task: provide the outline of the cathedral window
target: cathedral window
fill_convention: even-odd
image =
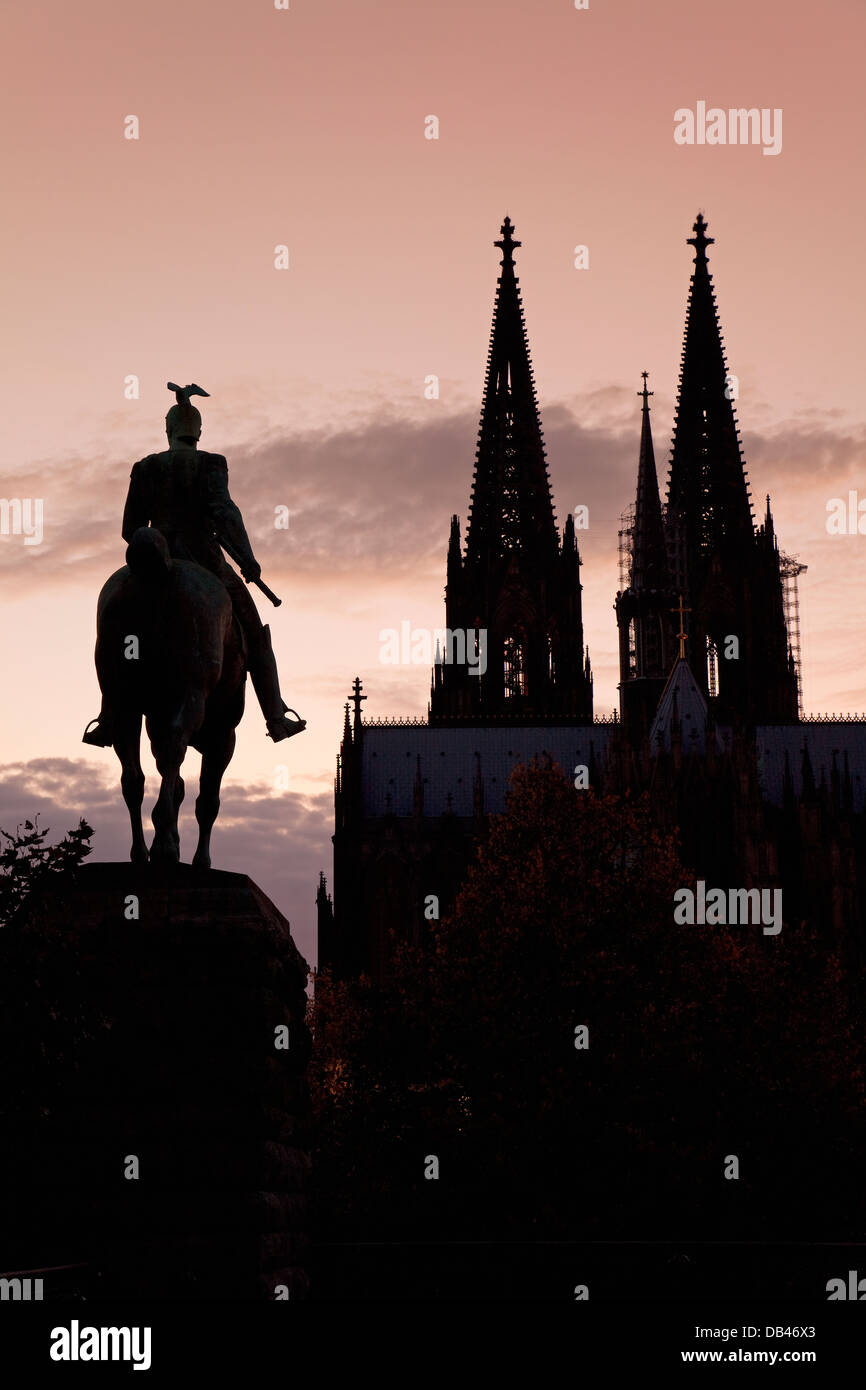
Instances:
[[[631,618],[628,624],[628,668],[627,679],[634,679],[637,675],[637,640],[635,619]]]
[[[707,685],[709,696],[713,699],[717,694],[717,667],[718,649],[716,644],[709,636],[707,639]]]
[[[503,673],[504,677],[504,698],[509,699],[525,696],[527,692],[526,683],[526,655],[525,642],[522,635],[507,638],[504,645]]]

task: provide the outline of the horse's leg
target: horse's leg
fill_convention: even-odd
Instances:
[[[183,787],[180,770],[186,754],[191,726],[186,717],[186,702],[170,721],[149,721],[148,726],[153,754],[161,780],[160,791],[152,812],[152,817],[155,833],[151,848],[151,862],[178,862],[180,858],[179,838],[177,820]]]
[[[113,746],[121,764],[121,783],[122,793],[129,812],[133,839],[130,856],[133,863],[147,863],[148,853],[143,831],[141,812],[145,783],[145,779],[140,760],[141,713],[118,716]]]
[[[151,740],[154,757],[162,780],[159,796],[152,812],[155,835],[151,850],[151,861],[179,862],[180,846],[178,828],[178,814],[184,791],[184,785],[180,770],[186,755],[191,734],[201,726],[205,709],[205,693],[201,689],[189,690],[175,716],[168,723],[155,725]]]
[[[210,855],[210,835],[220,807],[220,789],[222,777],[233,755],[236,739],[234,727],[224,727],[209,736],[203,747],[199,795],[196,801],[195,813],[199,828],[198,846],[193,860],[193,866],[199,868],[209,868],[211,864]]]
[[[173,837],[177,851],[178,860],[180,856],[180,844],[178,822],[180,807],[184,798],[185,792],[185,785],[179,768],[175,782],[175,786],[173,812]]]
[[[157,734],[151,741],[155,760],[161,779],[160,791],[151,815],[155,832],[150,852],[151,862],[178,862],[180,857],[177,823],[176,787],[185,750],[180,741],[170,735],[162,738]]]

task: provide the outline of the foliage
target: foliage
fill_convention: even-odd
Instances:
[[[76,829],[71,830],[55,845],[46,844],[50,828],[40,828],[38,815],[17,826],[14,835],[0,828],[0,841],[5,841],[0,850],[0,926],[7,926],[35,887],[52,879],[69,876],[91,852],[90,839],[94,831],[82,817]]]
[[[706,1238],[781,1233],[805,1239],[811,1220],[824,1236],[854,1198],[856,1158],[864,1111],[862,1033],[840,960],[820,923],[786,924],[778,936],[764,936],[759,925],[681,927],[673,922],[674,891],[696,880],[679,861],[676,843],[653,824],[649,800],[576,793],[558,767],[517,767],[503,816],[493,817],[450,917],[436,924],[423,949],[395,941],[388,979],[380,985],[318,977],[314,1010],[313,1096],[320,1123],[318,1162],[324,1207],[335,1226],[374,1238],[415,1233],[627,1236],[670,1234],[671,1226]],[[724,1156],[734,1153],[743,1167],[740,1182],[723,1181]],[[444,1180],[424,1182],[423,1159],[436,1153]],[[589,1028],[589,1049],[575,1048],[575,1028]]]

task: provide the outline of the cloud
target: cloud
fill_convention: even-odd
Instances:
[[[231,492],[242,509],[256,552],[268,575],[300,584],[307,578],[325,593],[345,592],[348,578],[355,595],[366,582],[441,581],[451,513],[457,512],[465,523],[477,436],[477,408],[445,415],[432,402],[426,419],[397,415],[384,397],[366,417],[358,413],[329,429],[307,429],[273,436],[261,447],[236,448],[229,459]],[[105,457],[37,465],[2,482],[5,496],[43,496],[46,538],[40,547],[25,547],[12,536],[0,543],[0,574],[11,583],[27,583],[28,589],[76,581],[95,589],[123,560],[124,545],[119,532],[129,468]],[[633,498],[640,428],[630,392],[609,388],[544,407],[543,423],[553,490],[560,527],[568,511],[580,504],[590,507],[590,530],[580,539],[585,552],[616,547],[617,518]],[[826,411],[804,414],[788,425],[745,434],[745,452],[756,490],[814,492],[816,516],[829,489],[838,491],[862,467],[864,434],[837,424]],[[662,492],[666,484],[668,440],[656,437],[656,455]],[[274,529],[275,507],[289,508],[289,529]]]
[[[803,412],[803,419],[759,433],[745,432],[744,447],[751,474],[760,476],[763,490],[788,488],[793,481],[801,490],[820,492],[822,497],[839,495],[849,482],[865,484],[866,430],[832,426],[828,421],[833,412]]]
[[[277,794],[260,784],[247,785],[227,779],[223,785],[221,810],[212,837],[213,868],[249,874],[290,921],[294,939],[308,963],[315,963],[315,896],[320,868],[329,873],[333,824],[333,795],[331,789],[315,795]],[[116,773],[77,759],[44,758],[0,766],[0,828],[12,833],[16,826],[38,814],[41,826],[50,829],[49,842],[57,842],[84,817],[94,829],[91,860],[128,862],[130,839],[129,824],[119,785],[119,764]],[[195,848],[197,828],[192,810],[197,789],[198,760],[191,757],[185,768],[186,794],[180,825],[182,859],[189,863]],[[155,778],[148,781],[144,806],[145,833],[150,840],[149,815],[158,790]]]

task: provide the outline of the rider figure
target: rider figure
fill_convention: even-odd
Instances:
[[[150,525],[164,534],[172,558],[194,561],[219,577],[228,590],[235,614],[244,632],[248,651],[247,663],[252,683],[267,724],[268,736],[277,742],[300,732],[307,726],[304,720],[285,717],[296,713],[283,703],[268,627],[262,623],[254,603],[245,586],[224,559],[219,542],[222,537],[236,555],[244,578],[248,583],[260,578],[261,568],[254,558],[240,511],[229,495],[227,462],[223,456],[197,450],[202,424],[200,412],[189,403],[189,394],[208,395],[196,385],[179,388],[170,383],[178,401],[165,416],[169,450],[147,456],[133,465],[121,531],[128,544],[137,528]],[[97,746],[110,746],[113,741],[110,714],[104,700],[95,728],[87,728],[82,741]]]

